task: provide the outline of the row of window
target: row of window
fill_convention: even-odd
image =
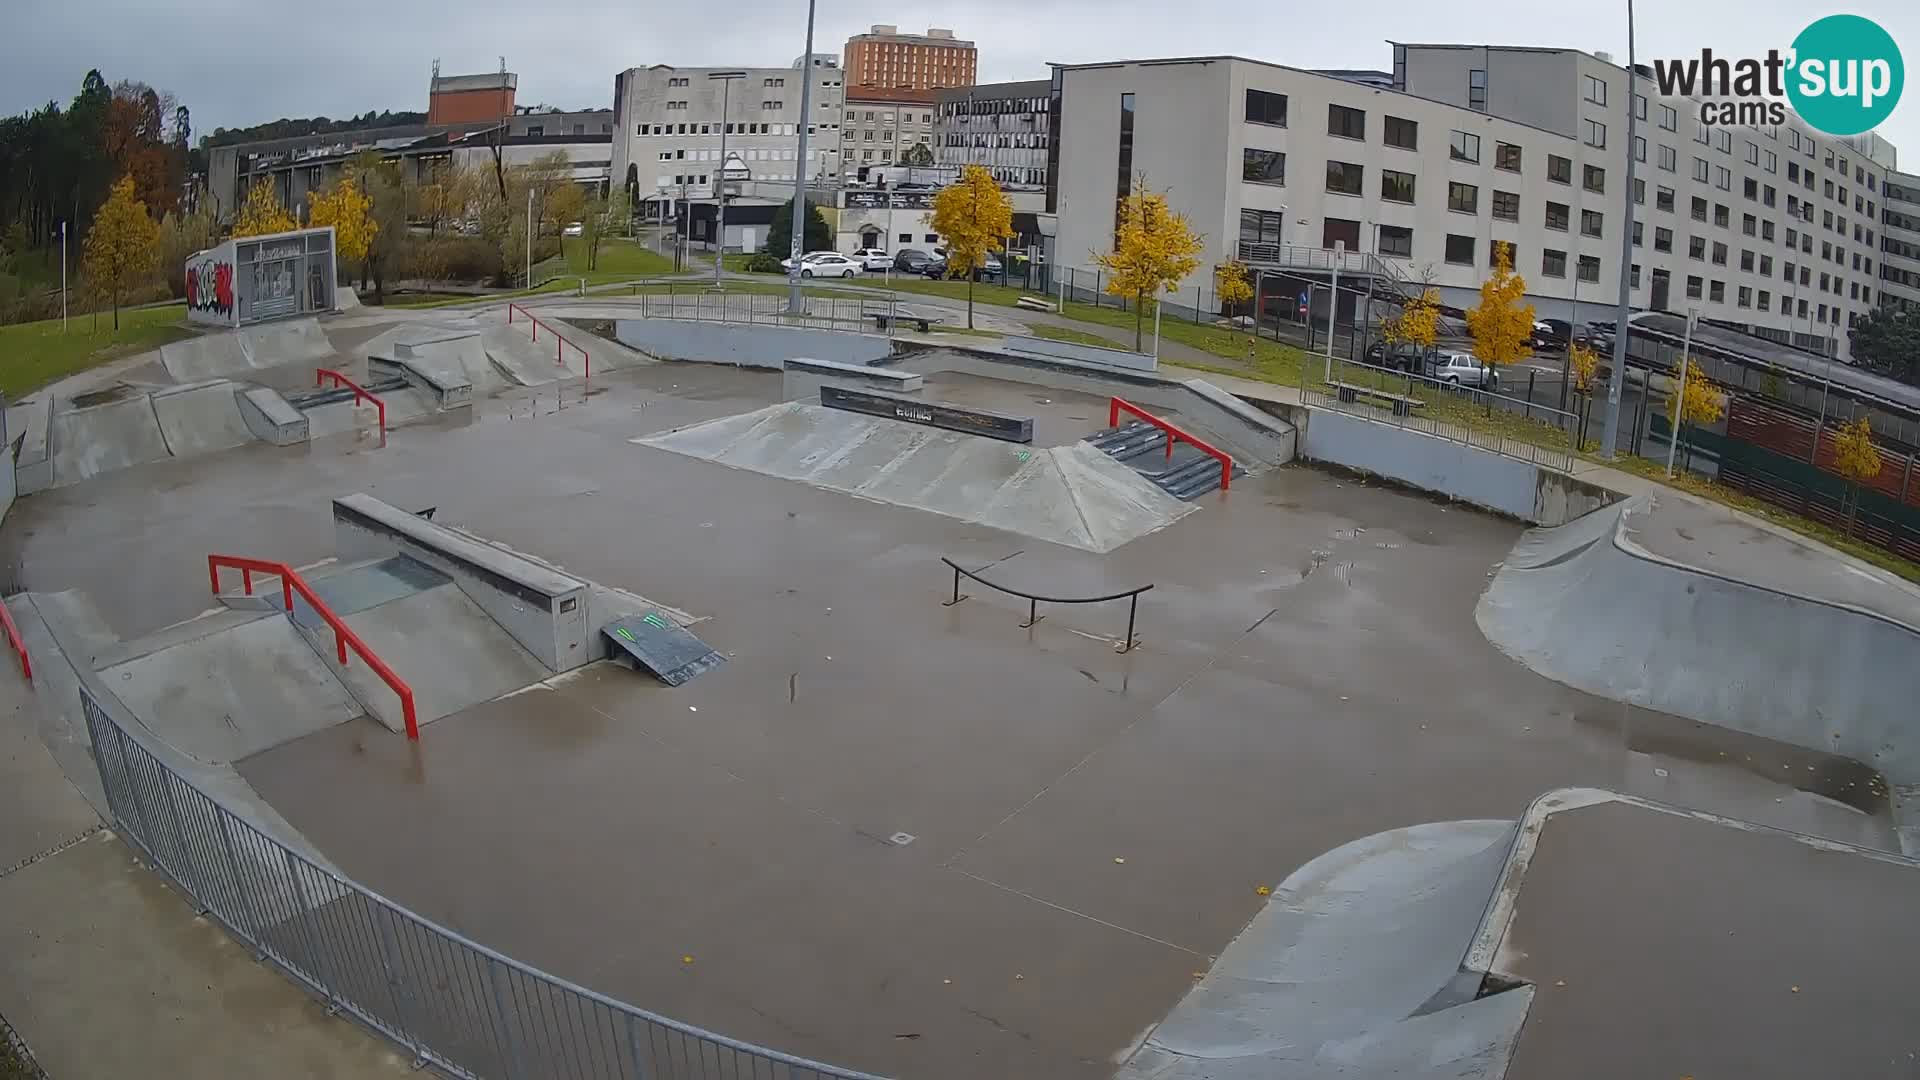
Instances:
[[[636,133],[641,136],[692,135],[716,135],[722,133],[733,135],[759,135],[792,136],[797,134],[797,125],[789,124],[745,123],[681,123],[677,124],[639,124]]]

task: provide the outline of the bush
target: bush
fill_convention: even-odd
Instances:
[[[403,261],[402,277],[467,282],[487,281],[496,278],[503,268],[500,250],[482,238],[470,236],[442,236],[409,246]]]
[[[763,251],[752,255],[745,264],[745,271],[753,273],[783,273],[780,257],[769,252]]]

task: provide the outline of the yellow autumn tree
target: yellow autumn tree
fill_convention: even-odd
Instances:
[[[335,256],[344,263],[362,263],[366,258],[380,227],[372,215],[373,200],[363,188],[359,176],[351,169],[325,193],[309,193],[309,223],[316,227],[331,225],[335,230]]]
[[[121,298],[129,288],[152,276],[158,269],[160,229],[150,216],[144,203],[135,198],[133,177],[125,175],[112,186],[109,197],[96,214],[85,239],[83,250],[83,272],[89,289],[112,304],[114,330],[119,329],[118,314]]]
[[[1205,246],[1201,237],[1193,232],[1185,217],[1169,209],[1165,193],[1147,189],[1143,177],[1136,179],[1120,207],[1120,220],[1112,252],[1093,254],[1094,261],[1112,274],[1105,286],[1106,293],[1133,299],[1136,318],[1135,352],[1142,351],[1144,319],[1147,300],[1178,290],[1180,282],[1199,268],[1198,256]]]
[[[280,202],[270,179],[261,178],[250,187],[235,220],[233,236],[244,237],[291,231],[298,227],[292,216]]]
[[[1873,433],[1866,417],[1862,416],[1839,426],[1833,437],[1836,470],[1850,482],[1850,498],[1848,503],[1847,536],[1852,535],[1859,502],[1860,488],[1863,483],[1878,476],[1882,468],[1882,460],[1873,442]]]
[[[1217,298],[1225,313],[1230,314],[1237,305],[1254,298],[1254,290],[1248,268],[1237,260],[1231,260],[1216,266],[1214,273]]]
[[[945,238],[947,246],[947,272],[950,277],[964,275],[967,281],[968,327],[973,328],[973,284],[976,269],[985,267],[988,253],[1004,250],[1004,241],[1012,236],[1012,206],[989,171],[982,166],[970,165],[964,168],[958,181],[936,194],[929,220],[932,230]]]
[[[1569,373],[1574,388],[1578,393],[1586,394],[1590,393],[1599,367],[1599,356],[1591,347],[1583,343],[1574,343],[1569,348],[1567,356]]]
[[[1382,334],[1389,344],[1411,344],[1424,351],[1432,347],[1437,337],[1440,317],[1440,298],[1435,290],[1426,287],[1419,295],[1407,300],[1399,313],[1383,320]]]
[[[1719,390],[1701,372],[1696,358],[1685,364],[1684,380],[1670,392],[1666,411],[1669,423],[1676,433],[1683,432],[1685,424],[1709,424],[1719,420],[1724,413],[1724,400]],[[1690,465],[1691,441],[1683,440],[1682,445],[1687,447],[1687,460]]]
[[[1523,361],[1532,355],[1531,342],[1535,317],[1533,304],[1524,301],[1526,280],[1512,269],[1511,244],[1495,242],[1493,272],[1481,287],[1481,302],[1467,312],[1468,329],[1473,339],[1475,356],[1496,370]]]

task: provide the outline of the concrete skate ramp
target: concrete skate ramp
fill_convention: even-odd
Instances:
[[[176,382],[193,383],[286,365],[315,365],[334,360],[337,354],[314,318],[303,318],[266,323],[244,328],[216,331],[160,348],[161,363]]]
[[[553,351],[535,343],[516,327],[499,326],[485,331],[481,338],[484,351],[489,361],[509,383],[521,386],[535,386],[547,384],[571,374],[568,369],[555,362]]]
[[[344,622],[413,690],[418,723],[423,724],[547,679],[551,672],[456,586],[448,583],[342,617]],[[351,654],[344,670],[333,660],[331,631],[319,631],[315,646],[325,650],[327,662],[371,713],[396,732],[404,730],[404,718],[394,691],[366,664]]]
[[[1173,498],[1131,469],[1083,443],[1035,451],[992,439],[800,403],[787,403],[633,441],[643,445],[980,524],[1092,552],[1105,552],[1171,523],[1198,507]]]
[[[157,392],[152,395],[152,406],[168,449],[176,457],[235,447],[253,441],[255,437],[240,409],[236,384],[226,380],[216,381]]]
[[[469,383],[474,394],[492,394],[515,384],[489,361],[480,333],[473,330],[419,328],[397,336],[390,356],[395,361],[432,375],[443,381],[464,381]]]
[[[1532,997],[1528,987],[1473,1001],[1480,973],[1460,970],[1500,880],[1515,834],[1515,822],[1481,820],[1425,824],[1378,834],[1339,847],[1296,870],[1117,1075],[1122,1080],[1302,1080],[1341,1076],[1500,1077]]]
[[[1920,631],[1865,608],[1789,594],[1654,555],[1632,541],[1629,522],[1654,508],[1644,495],[1558,527],[1525,533],[1478,603],[1476,618],[1485,635],[1501,650],[1542,675],[1596,695],[1861,761],[1883,773],[1895,785],[1920,783]]]
[[[152,734],[183,754],[206,764],[227,763],[358,716],[363,710],[283,614],[271,613],[102,669],[102,677]]]
[[[314,318],[300,318],[260,324],[238,330],[253,367],[264,368],[292,364],[311,364],[333,359],[336,351]]]
[[[79,409],[55,410],[50,427],[55,487],[82,481],[102,473],[167,458],[170,453],[151,399],[143,393],[119,401]]]

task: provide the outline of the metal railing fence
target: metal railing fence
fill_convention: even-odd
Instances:
[[[1492,391],[1464,387],[1407,371],[1332,358],[1328,369],[1311,357],[1302,362],[1302,403],[1431,435],[1563,472],[1571,471],[1582,429],[1581,415]]]
[[[410,1050],[418,1067],[430,1064],[456,1076],[538,1080],[564,1077],[627,1080],[812,1080],[824,1078],[878,1079],[752,1045],[653,1014],[552,976],[465,938],[309,861],[223,806],[149,750],[112,712],[124,708],[109,696],[97,696],[83,684],[80,697],[116,831],[177,884],[198,909],[326,1001],[330,1011],[346,1011]]]

